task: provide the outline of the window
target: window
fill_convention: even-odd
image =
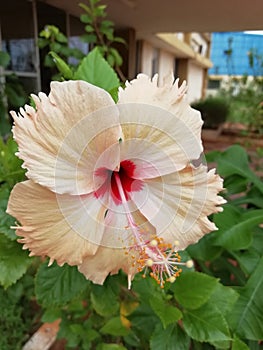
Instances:
[[[208,89],[219,89],[221,84],[221,80],[211,79],[209,79],[208,82]]]
[[[152,62],[152,76],[155,76],[153,75],[159,72],[159,62],[160,50],[155,48],[153,49]]]
[[[35,31],[36,19],[34,11],[34,3],[24,0],[9,0],[0,2],[0,29],[1,33],[0,42],[0,50],[8,52],[11,58],[10,63],[3,73],[5,77],[11,73],[15,73],[19,78],[20,82],[23,84],[25,89],[28,93],[37,90],[40,88],[39,69],[38,53],[35,44]]]

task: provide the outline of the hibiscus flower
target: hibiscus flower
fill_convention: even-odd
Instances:
[[[50,257],[50,265],[55,259],[59,265],[77,265],[80,272],[95,283],[102,284],[109,274],[116,274],[121,268],[129,277],[129,283],[138,271],[148,270],[162,287],[166,280],[173,282],[180,272],[180,258],[177,252],[196,242],[205,234],[216,229],[215,225],[206,218],[211,214],[223,210],[220,206],[225,201],[218,194],[222,189],[222,179],[202,163],[201,120],[200,113],[190,107],[185,96],[186,84],[178,85],[178,80],[168,79],[159,87],[157,76],[151,79],[144,75],[140,75],[119,91],[119,100],[117,105],[106,91],[83,81],[52,82],[50,95],[32,95],[36,108],[26,105],[18,114],[11,112],[14,119],[13,135],[19,146],[18,156],[23,160],[23,167],[27,169],[28,180],[15,186],[9,199],[8,212],[20,222],[15,231],[24,249],[30,249],[30,255]]]

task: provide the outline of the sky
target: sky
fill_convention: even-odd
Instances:
[[[263,30],[259,30],[255,31],[246,31],[243,33],[250,34],[263,35]]]

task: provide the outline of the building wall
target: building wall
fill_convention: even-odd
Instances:
[[[204,74],[203,69],[199,66],[190,61],[189,60],[188,65],[187,83],[188,85],[188,98],[189,102],[193,102],[198,100],[202,98],[202,94]]]
[[[136,72],[139,73],[144,73],[148,75],[148,76],[152,76],[152,69],[153,51],[153,46],[147,42],[145,40],[142,44],[141,60],[140,65],[140,72]]]
[[[160,50],[159,63],[159,75],[160,79],[161,79],[169,75],[174,73],[175,58],[174,55],[166,51],[162,50]]]
[[[198,53],[203,56],[206,57],[208,57],[209,53],[208,52],[209,48],[209,44],[208,43],[200,33],[192,33],[191,36],[190,41],[190,45],[194,52]]]
[[[159,49],[155,47],[149,43],[144,40],[142,46],[141,58],[141,62],[139,70],[137,73],[142,73],[146,74],[151,77],[157,72],[161,80],[168,75],[174,72],[174,65],[175,59],[174,55],[164,50]]]
[[[204,79],[206,79],[205,74],[205,69],[200,65],[196,64],[193,60],[185,58],[176,59],[176,56],[170,52],[160,49],[158,50],[149,43],[145,41],[142,46],[140,71],[136,73],[144,73],[151,77],[158,72],[160,80],[161,82],[163,78],[172,73],[179,78],[181,83],[185,80],[187,81],[188,89],[187,97],[190,103],[200,99],[205,96],[203,96]],[[156,52],[158,52],[158,66],[156,70]]]

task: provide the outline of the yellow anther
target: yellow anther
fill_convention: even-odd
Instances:
[[[172,276],[166,281],[169,281],[170,283],[174,283],[176,279],[176,277]]]
[[[152,247],[156,247],[158,245],[158,241],[155,239],[153,239],[150,243],[150,244]]]
[[[187,268],[192,268],[194,265],[193,260],[188,260],[185,265],[186,265]]]
[[[175,240],[174,243],[174,247],[178,247],[180,244],[181,243],[177,240]]]
[[[149,267],[153,266],[153,260],[152,259],[149,259],[146,261],[146,265]]]

